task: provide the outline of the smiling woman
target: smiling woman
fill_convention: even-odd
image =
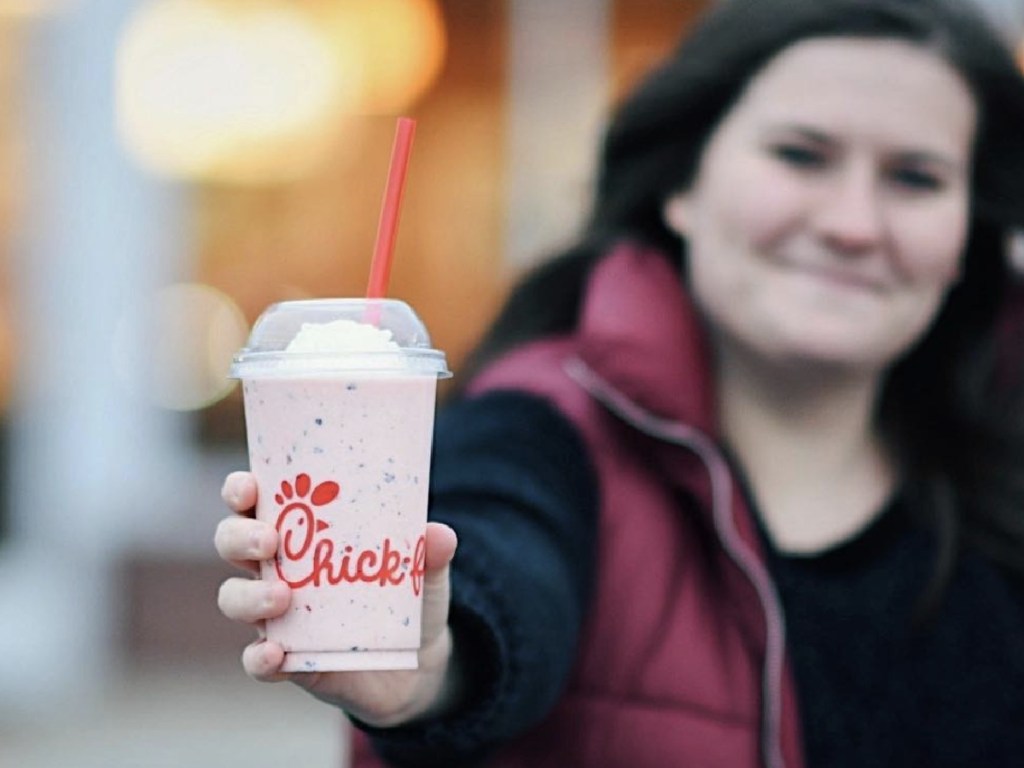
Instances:
[[[820,472],[818,481],[795,482],[783,468],[757,459],[766,425],[756,416],[769,401],[796,403],[802,391],[801,417],[782,406],[792,424],[811,415],[806,398],[868,425],[884,373],[930,326],[959,274],[968,227],[971,152],[975,135],[976,109],[968,84],[936,54],[900,41],[819,39],[795,44],[768,63],[745,90],[709,140],[693,182],[665,203],[667,225],[687,243],[687,278],[695,305],[707,321],[722,406],[721,419],[758,493],[762,516],[777,545],[811,551],[847,538],[880,513],[898,481],[879,437],[868,434],[836,448],[847,453],[842,472]],[[814,514],[836,495],[846,503],[831,502],[832,515]],[[788,457],[791,467],[808,465],[796,452]]]
[[[970,88],[955,70],[938,57],[914,45],[886,40],[815,40],[794,45],[768,64],[748,87],[708,143],[694,182],[665,205],[669,226],[688,242],[688,275],[695,302],[710,321],[721,378],[728,383],[733,365],[756,371],[758,361],[772,368],[770,375],[806,376],[815,367],[841,368],[873,390],[877,376],[929,326],[958,273],[968,227],[970,156],[975,133],[976,111]]]
[[[752,354],[781,374],[788,359],[799,377],[817,365],[847,368],[851,375],[874,379],[926,329],[958,273],[968,227],[970,169],[976,110],[969,86],[940,58],[916,46],[893,41],[820,41],[797,44],[775,58],[745,91],[709,143],[692,184],[669,200],[666,210],[669,224],[688,244],[688,275],[695,302],[711,321],[721,374],[726,378],[737,354],[753,365]]]
[[[732,0],[718,5],[672,55],[619,106],[606,134],[591,217],[573,245],[527,276],[513,292],[437,422],[425,558],[424,642],[418,672],[294,680],[349,713],[358,727],[356,765],[629,766],[952,766],[1016,764],[1024,750],[1024,394],[1019,342],[1000,331],[1013,294],[1006,235],[1024,224],[1024,81],[1008,50],[963,0]],[[257,491],[250,473],[229,476],[224,495],[236,516],[223,522],[217,545],[227,560],[264,559],[276,551],[272,532],[248,517]],[[257,621],[282,615],[270,586],[235,579],[222,587],[222,610],[230,617]],[[281,645],[258,639],[242,655],[246,670],[261,680],[280,680]]]

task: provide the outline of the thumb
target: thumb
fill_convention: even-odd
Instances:
[[[422,631],[422,646],[427,647],[439,637],[447,624],[450,599],[449,567],[458,543],[457,536],[452,528],[440,523],[432,522],[427,524],[425,548],[426,552],[423,600]]]

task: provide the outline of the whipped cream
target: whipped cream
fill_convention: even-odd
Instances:
[[[340,319],[325,323],[303,323],[299,331],[288,345],[286,351],[290,353],[346,354],[359,353],[384,352],[400,353],[401,349],[394,339],[391,331],[346,319]]]

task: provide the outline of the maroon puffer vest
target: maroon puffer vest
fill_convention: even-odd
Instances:
[[[621,245],[597,266],[589,282],[579,329],[572,337],[528,344],[499,360],[473,382],[471,393],[512,388],[548,397],[579,429],[592,455],[600,481],[601,502],[596,591],[568,688],[554,709],[540,724],[503,748],[490,765],[527,768],[663,768],[670,765],[733,768],[760,766],[799,768],[803,765],[794,685],[784,657],[784,629],[777,598],[764,566],[755,527],[731,472],[714,442],[714,406],[703,334],[672,267],[660,255]],[[357,733],[354,767],[380,766]]]

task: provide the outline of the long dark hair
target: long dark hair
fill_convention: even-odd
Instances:
[[[939,554],[926,603],[939,599],[962,543],[969,542],[997,562],[1024,574],[1024,433],[1009,400],[1020,391],[1020,379],[1004,376],[996,389],[996,372],[1001,362],[994,347],[996,325],[1012,281],[1005,245],[1008,231],[1024,222],[1024,82],[1008,49],[965,0],[728,0],[706,16],[677,49],[617,110],[605,137],[591,216],[575,244],[533,271],[516,288],[468,364],[473,371],[513,345],[541,336],[572,330],[589,271],[615,240],[630,239],[656,248],[682,266],[686,246],[662,221],[663,202],[691,183],[708,138],[752,78],[773,56],[802,39],[836,37],[896,38],[922,46],[949,63],[971,87],[979,112],[971,191],[971,221],[962,276],[927,335],[890,372],[880,399],[880,423],[900,458],[910,507],[938,534]]]

